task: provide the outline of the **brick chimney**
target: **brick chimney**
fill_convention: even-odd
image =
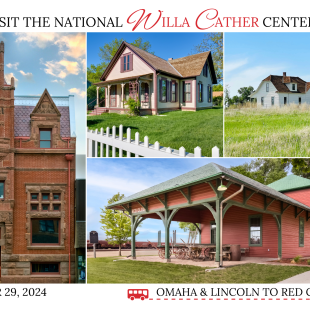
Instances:
[[[173,58],[168,58],[168,61],[173,60]]]
[[[0,43],[0,85],[3,86],[4,84],[4,43],[2,40]]]
[[[283,72],[283,78],[286,77],[286,72]]]

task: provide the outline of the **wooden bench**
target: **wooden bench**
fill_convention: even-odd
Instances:
[[[222,252],[223,256],[223,261],[226,257],[230,262],[231,258],[231,251],[224,251]],[[215,260],[215,258],[216,252],[209,252],[209,259],[211,260]]]
[[[251,248],[241,248],[240,251],[241,249],[241,254],[242,254],[246,255],[244,256],[249,255],[250,249]]]

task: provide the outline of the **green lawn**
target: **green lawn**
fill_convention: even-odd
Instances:
[[[238,109],[229,109],[225,111],[225,157],[310,157],[310,107],[304,106],[298,109],[297,107],[275,109],[248,109],[244,108]]]
[[[110,132],[113,126],[117,126],[117,136],[118,134],[118,126],[122,124],[124,127],[124,137],[126,137],[126,131],[129,126],[131,129],[131,137],[133,140],[136,132],[140,132],[140,141],[144,141],[144,136],[149,136],[149,143],[159,142],[161,146],[170,147],[174,149],[179,149],[182,145],[187,152],[194,153],[194,148],[198,146],[201,147],[203,156],[211,157],[212,147],[217,146],[220,150],[220,156],[223,156],[223,108],[213,107],[215,108],[193,112],[179,111],[163,113],[159,116],[135,117],[129,118],[125,115],[121,115],[114,113],[109,114],[105,113],[99,116],[87,116],[87,126],[92,130],[110,127]]]
[[[106,258],[87,258],[87,282],[90,283],[275,283],[293,276],[310,270],[308,267],[286,266],[282,266],[255,264],[248,264],[229,268],[219,271],[205,272],[206,267],[201,267],[163,263],[157,263],[127,260],[113,262],[113,260],[119,258],[111,257]]]

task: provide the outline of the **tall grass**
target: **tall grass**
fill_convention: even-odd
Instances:
[[[225,156],[242,157],[310,157],[310,105],[305,104],[297,105],[290,105],[279,108],[279,107],[264,108],[258,107],[251,107],[251,103],[246,105],[230,107],[225,110]]]

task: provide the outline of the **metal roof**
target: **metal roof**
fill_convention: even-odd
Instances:
[[[232,182],[245,185],[249,188],[273,198],[280,200],[310,211],[309,207],[285,195],[280,192],[236,172],[214,163],[210,163],[204,166],[203,166],[179,176],[170,180],[166,181],[125,198],[108,206],[109,208],[149,197],[151,197],[166,192],[205,181],[224,175],[228,177]]]
[[[304,188],[310,188],[310,180],[302,177],[298,176],[292,174],[285,177],[268,185],[270,187],[280,192],[291,191]]]

